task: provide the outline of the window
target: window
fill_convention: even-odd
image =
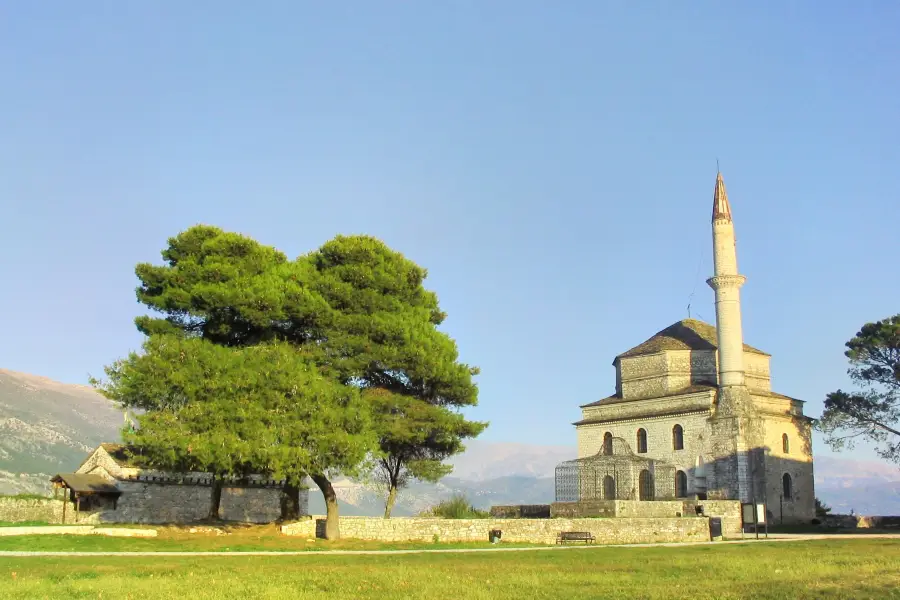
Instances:
[[[676,424],[673,429],[673,449],[677,451],[678,450],[683,450],[684,448],[683,430],[682,425]]]
[[[615,479],[610,475],[605,475],[603,482],[603,495],[604,499],[609,500],[616,499],[616,490]]]
[[[637,453],[647,453],[647,432],[642,428],[637,431]]]
[[[685,471],[677,470],[675,476],[675,494],[676,498],[685,498],[687,495],[687,477]]]
[[[783,499],[792,499],[793,490],[792,489],[792,480],[789,474],[785,473],[782,478],[783,486]]]
[[[603,440],[603,455],[613,455],[613,445],[612,441],[613,435],[609,432],[605,432]]]
[[[787,434],[783,434],[782,439],[783,453],[788,454],[790,451],[790,446],[789,439]]]
[[[639,500],[643,501],[652,500],[654,496],[653,481],[650,471],[645,469],[640,472],[639,477]]]

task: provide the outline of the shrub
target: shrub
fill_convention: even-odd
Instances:
[[[450,519],[459,519],[490,518],[490,513],[476,509],[468,500],[464,495],[454,495],[450,499],[444,500],[422,513],[422,516],[440,517]]]

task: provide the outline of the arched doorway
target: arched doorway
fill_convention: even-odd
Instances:
[[[639,500],[644,501],[652,500],[655,495],[652,475],[649,470],[645,469],[639,473]]]
[[[675,498],[685,498],[687,495],[687,477],[685,471],[677,470],[675,476]]]
[[[610,475],[606,475],[603,480],[603,498],[606,500],[611,500],[616,499],[616,486],[614,477]]]

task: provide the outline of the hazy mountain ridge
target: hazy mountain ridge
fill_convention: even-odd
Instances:
[[[0,369],[0,494],[45,492],[49,490],[49,478],[56,473],[74,470],[91,450],[100,443],[119,440],[123,415],[112,403],[88,386],[64,384],[46,378]],[[398,516],[417,514],[455,494],[464,494],[479,508],[487,508],[493,504],[531,504],[552,502],[554,498],[554,469],[560,462],[576,457],[575,446],[545,446],[517,443],[494,443],[475,440],[467,443],[467,452],[450,460],[455,470],[436,485],[416,482],[400,493],[394,514]],[[823,456],[815,458],[816,495],[837,512],[865,514],[900,515],[900,468],[886,463]],[[344,515],[379,515],[383,513],[384,493],[376,485],[342,478],[334,483]],[[317,488],[310,493],[310,509],[317,514],[324,513],[324,506]]]
[[[64,384],[42,377],[0,369],[0,493],[40,493],[49,490],[49,478],[55,473],[74,470],[89,451],[101,442],[118,440],[123,419],[122,414],[111,402],[87,386]]]

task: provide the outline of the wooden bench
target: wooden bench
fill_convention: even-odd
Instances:
[[[595,537],[589,532],[579,532],[571,531],[569,532],[562,532],[558,533],[556,542],[559,544],[563,544],[569,541],[582,541],[588,544],[594,543]]]

